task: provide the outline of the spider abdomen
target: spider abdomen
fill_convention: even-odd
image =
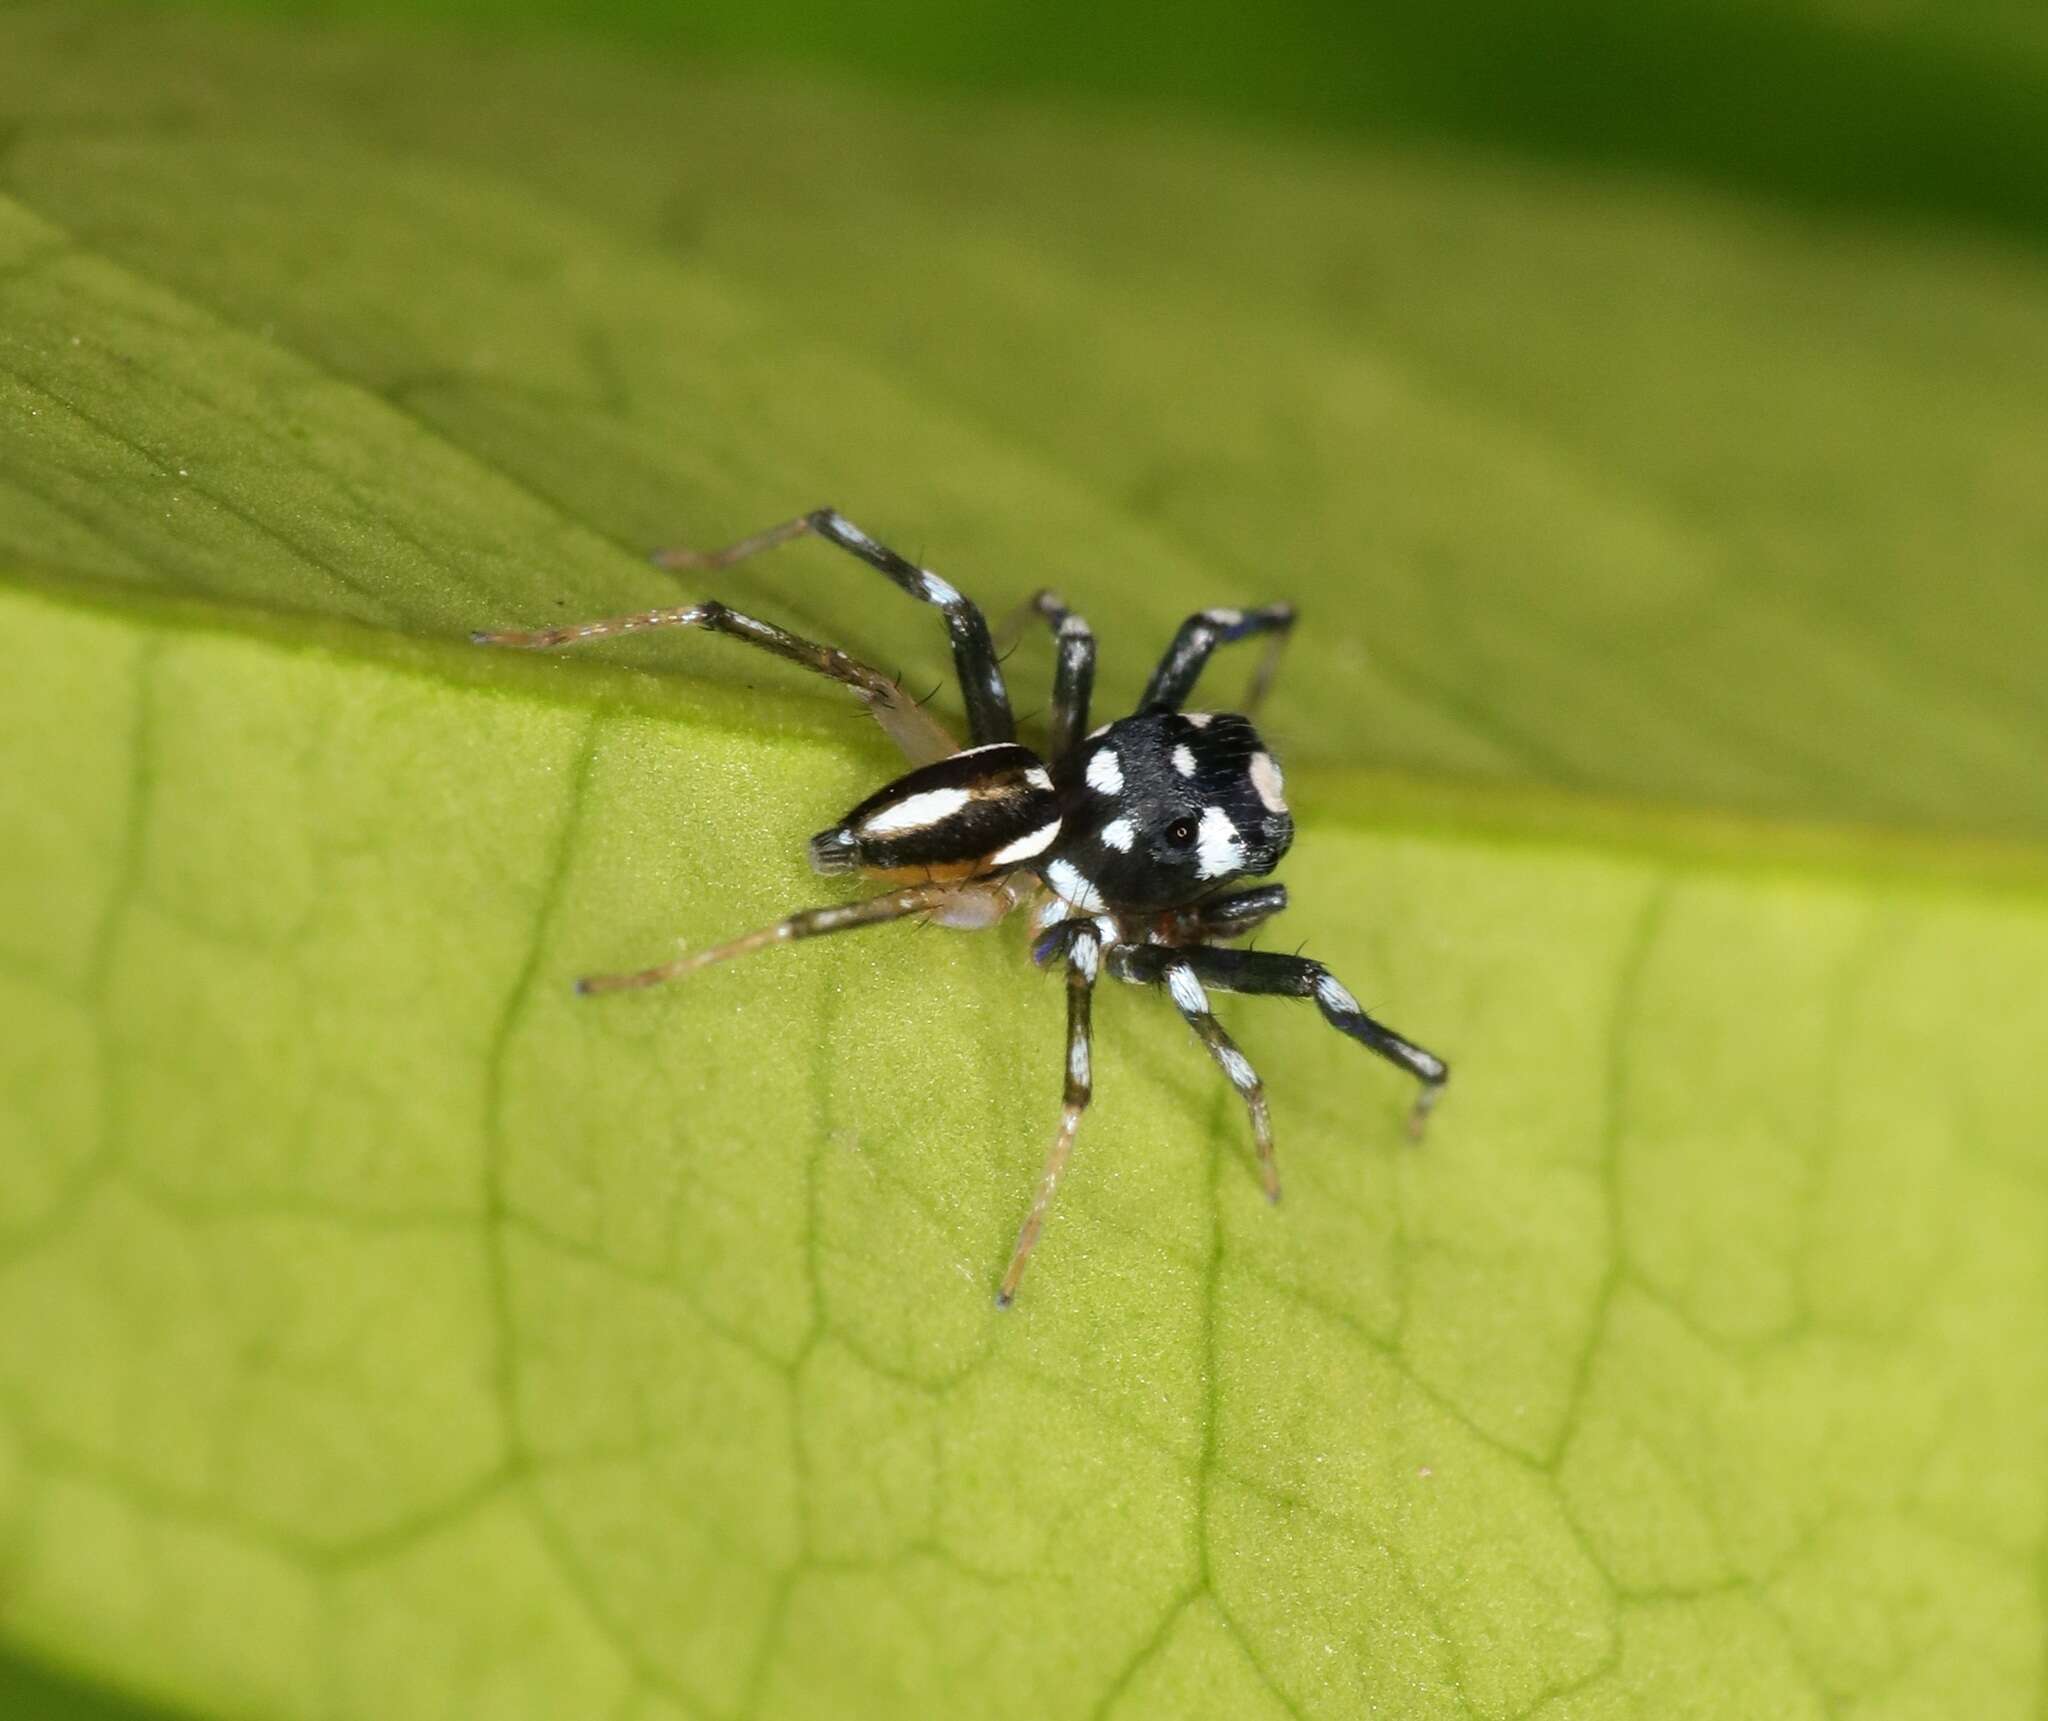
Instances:
[[[939,880],[971,878],[1021,866],[1048,850],[1060,833],[1059,808],[1051,776],[1036,753],[1014,742],[998,742],[965,751],[908,772],[855,806],[837,824],[809,839],[811,865],[820,873],[860,872],[884,879]]]

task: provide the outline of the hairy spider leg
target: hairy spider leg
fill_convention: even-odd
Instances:
[[[1096,645],[1092,632],[1083,617],[1069,610],[1050,589],[1041,589],[1021,605],[996,631],[995,639],[1002,650],[1014,644],[1030,620],[1043,619],[1054,635],[1056,662],[1051,708],[1048,717],[1048,759],[1058,767],[1086,735],[1095,670]]]
[[[819,644],[711,600],[682,606],[660,607],[608,618],[529,631],[484,630],[471,633],[473,643],[528,650],[543,650],[659,628],[697,628],[750,643],[850,688],[914,765],[931,763],[957,752],[956,740],[895,681],[837,648]]]
[[[1242,715],[1255,715],[1275,676],[1280,652],[1297,618],[1293,605],[1282,603],[1252,609],[1216,608],[1198,612],[1184,621],[1148,683],[1137,710],[1180,710],[1216,647],[1263,635],[1273,636],[1240,709]]]
[[[947,582],[871,538],[831,507],[821,507],[709,553],[671,547],[655,551],[651,559],[663,567],[696,571],[723,569],[755,554],[807,534],[814,534],[875,567],[910,595],[941,610],[945,616],[972,740],[977,745],[1014,739],[1015,726],[999,664],[986,621],[978,607]]]
[[[637,972],[587,977],[577,980],[576,991],[586,994],[635,989],[664,983],[716,963],[776,945],[901,919],[922,912],[943,912],[951,898],[963,893],[960,886],[941,883],[908,886],[855,902],[800,911],[770,925],[714,946],[683,954],[667,962]]]
[[[1123,980],[1139,984],[1164,983],[1173,1002],[1243,1100],[1252,1128],[1262,1186],[1269,1201],[1278,1203],[1281,1193],[1269,1115],[1262,1083],[1250,1062],[1210,1011],[1207,995],[1190,959],[1200,952],[1157,946],[1115,946],[1108,955],[1111,972]]]
[[[1045,1218],[1070,1155],[1084,1113],[1092,1096],[1091,1000],[1100,956],[1100,938],[1091,923],[1077,923],[1068,936],[1066,948],[1068,1023],[1064,1096],[1060,1121],[1037,1188],[997,1294],[997,1307],[1009,1307],[1042,1231]]]
[[[1180,952],[1160,952],[1161,956],[1182,960],[1201,981],[1229,992],[1313,998],[1328,1023],[1416,1078],[1421,1084],[1409,1116],[1408,1131],[1412,1139],[1421,1140],[1429,1115],[1445,1090],[1450,1070],[1442,1059],[1373,1019],[1322,962],[1281,953],[1196,947]],[[1148,951],[1134,953],[1132,968],[1160,967]]]

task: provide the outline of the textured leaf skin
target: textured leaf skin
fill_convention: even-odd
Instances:
[[[1227,225],[1274,185],[1194,140],[1177,171],[1140,137],[1023,115],[990,127],[857,109],[816,93],[513,58],[457,81],[440,48],[163,23],[91,38],[35,10],[0,14],[0,407],[19,434],[0,473],[0,831],[0,1188],[0,1629],[21,1654],[200,1713],[357,1716],[2035,1715],[2041,1699],[2048,1198],[2039,1082],[2048,927],[2036,850],[2047,813],[2019,558],[2045,503],[2001,456],[2044,430],[2012,357],[2048,343],[2048,295],[2031,263],[1866,233],[1840,248],[1666,195],[1502,183],[1496,169],[1290,155],[1271,243],[1190,283],[1202,198]],[[1289,1201],[1260,1200],[1233,1101],[1160,1003],[1107,994],[1084,1149],[1017,1310],[989,1303],[1057,1102],[1060,1002],[1008,933],[826,941],[642,998],[576,1001],[566,984],[814,899],[799,840],[890,768],[879,740],[790,679],[695,640],[560,665],[481,657],[459,633],[668,591],[628,550],[681,529],[711,539],[828,495],[999,603],[1052,576],[1096,619],[1122,692],[1189,603],[1289,593],[1311,616],[1276,709],[1301,816],[1289,930],[1459,1070],[1429,1147],[1402,1144],[1400,1084],[1283,1003],[1231,1012],[1273,1093]],[[720,587],[937,679],[929,632],[811,546]],[[1912,825],[1904,841],[1610,806],[1559,787]],[[1642,323],[1570,307],[1589,244]],[[1381,300],[1372,344],[1328,271],[1366,256]],[[1491,331],[1489,284],[1512,254],[1525,327]],[[1939,481],[1968,470],[1987,498],[1958,543]],[[967,191],[919,182],[933,136],[953,138]],[[1907,341],[1886,312],[1924,290],[1950,313]],[[886,292],[883,253],[920,258],[928,294]],[[1398,464],[1369,488],[1332,449]],[[1853,440],[1799,461],[1817,423]]]

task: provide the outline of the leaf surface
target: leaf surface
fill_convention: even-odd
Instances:
[[[131,17],[115,32],[34,8],[0,13],[0,616],[16,648],[0,688],[0,1023],[0,1628],[24,1654],[197,1711],[294,1715],[2018,1715],[2038,1712],[2048,1413],[2045,1101],[2026,1071],[2045,1030],[2039,638],[2048,288],[2038,264],[1965,238],[1814,227],[1675,192],[1460,160],[1207,140],[1040,112],[899,107],[817,86],[635,67],[605,52],[464,57],[455,43]],[[1095,620],[1113,707],[1187,608],[1292,594],[1308,617],[1273,711],[1300,817],[1289,931],[1459,1071],[1427,1149],[1400,1141],[1401,1084],[1283,1002],[1231,1013],[1273,1096],[1288,1203],[1260,1200],[1235,1101],[1158,1000],[1106,993],[1083,1148],[1017,1310],[988,1301],[1054,1121],[1062,1004],[1007,932],[827,940],[638,998],[576,1000],[567,982],[758,923],[819,894],[800,842],[891,768],[882,740],[783,670],[694,638],[542,662],[472,652],[468,628],[591,615],[672,595],[641,546],[722,539],[827,498],[1000,607],[1052,579]],[[719,592],[936,684],[945,658],[929,617],[813,545],[720,576]],[[1036,640],[1010,666],[1027,711],[1047,672]]]

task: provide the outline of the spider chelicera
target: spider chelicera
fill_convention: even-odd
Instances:
[[[476,632],[477,643],[539,650],[662,627],[698,627],[754,644],[850,687],[909,758],[912,767],[809,841],[810,860],[819,873],[859,873],[894,887],[863,900],[798,912],[770,926],[635,973],[580,980],[582,993],[646,987],[770,945],[915,916],[952,928],[983,928],[1036,898],[1034,961],[1065,967],[1068,1023],[1064,1102],[1054,1141],[996,1298],[1003,1307],[1013,1300],[1091,1097],[1090,1000],[1100,972],[1130,983],[1162,986],[1246,1104],[1266,1195],[1280,1195],[1264,1088],[1252,1066],[1210,1011],[1208,989],[1313,998],[1326,1021],[1420,1081],[1408,1129],[1417,1138],[1449,1075],[1444,1061],[1374,1020],[1324,965],[1300,956],[1217,946],[1251,931],[1287,906],[1285,886],[1229,887],[1273,872],[1294,836],[1280,770],[1246,714],[1182,710],[1203,667],[1218,646],[1265,635],[1270,645],[1245,705],[1255,712],[1295,614],[1290,605],[1200,611],[1183,622],[1130,717],[1088,728],[1095,650],[1089,626],[1047,590],[1027,601],[1015,625],[1039,618],[1053,631],[1057,656],[1045,758],[1018,743],[995,642],[979,609],[948,583],[873,540],[831,508],[820,508],[714,552],[657,551],[655,562],[675,570],[715,570],[809,533],[856,556],[946,617],[973,744],[965,750],[892,679],[844,654],[709,600],[532,632]]]

